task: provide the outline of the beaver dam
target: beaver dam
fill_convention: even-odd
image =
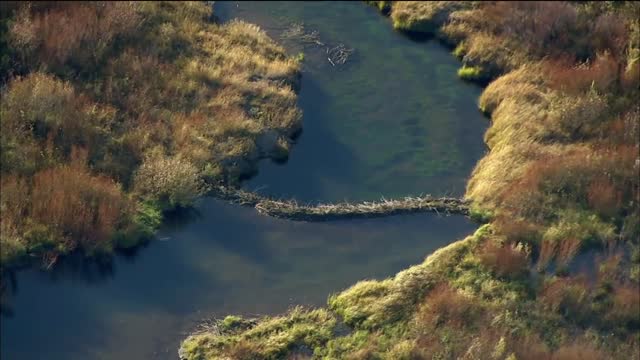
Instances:
[[[213,188],[212,194],[217,197],[231,202],[247,206],[253,206],[261,214],[273,217],[297,221],[323,221],[341,219],[378,217],[401,214],[425,212],[434,212],[440,214],[450,214],[469,215],[468,203],[462,199],[447,197],[436,198],[429,196],[407,197],[400,199],[383,199],[379,201],[354,203],[344,202],[332,204],[299,204],[294,200],[279,200],[268,198],[252,192],[221,186]]]
[[[207,196],[198,201],[195,208],[168,219],[147,246],[117,252],[114,256],[85,260],[83,254],[62,258],[47,272],[34,267],[16,273],[4,302],[12,315],[0,318],[0,359],[41,360],[95,359],[100,360],[141,359],[176,360],[179,343],[205,318],[222,318],[229,313],[252,319],[281,314],[293,306],[326,307],[328,294],[337,293],[363,279],[385,279],[414,264],[422,263],[426,255],[474,232],[478,225],[464,216],[444,216],[453,213],[467,214],[467,206],[462,200],[435,199],[441,196],[462,197],[468,176],[487,149],[481,138],[489,123],[475,107],[481,88],[457,80],[458,60],[436,42],[418,44],[393,30],[376,9],[359,2],[264,2],[214,2],[221,22],[236,18],[255,23],[292,48],[289,54],[305,53],[298,102],[304,115],[302,136],[296,140],[286,164],[261,160],[257,176],[242,183],[245,190],[258,189],[261,196],[234,191],[221,192],[228,200]],[[289,36],[302,32],[311,43],[279,38],[281,33],[295,23],[305,26],[290,32]],[[343,66],[339,64],[345,53],[340,45],[355,49]],[[435,197],[403,197],[430,193]],[[419,213],[429,211],[443,216]],[[323,221],[338,218],[350,220]]]

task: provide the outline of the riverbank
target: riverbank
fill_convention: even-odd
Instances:
[[[327,310],[295,310],[282,316],[247,322],[234,317],[224,319],[230,325],[215,332],[200,332],[185,339],[180,351],[182,358],[191,360],[229,356],[239,358],[274,358],[299,357],[364,359],[373,358],[405,359],[424,358],[563,359],[584,358],[600,359],[638,357],[640,326],[640,224],[640,187],[638,183],[640,50],[640,30],[635,3],[554,3],[378,2],[379,8],[388,11],[396,29],[438,38],[454,48],[454,54],[463,60],[462,78],[490,83],[479,100],[480,109],[491,115],[492,123],[484,138],[491,151],[479,162],[468,184],[466,196],[474,210],[491,221],[474,234],[431,255],[422,263],[383,281],[363,281],[329,298]],[[577,257],[589,249],[598,255],[586,259],[586,268],[597,268],[595,276],[577,264]]]
[[[188,207],[213,184],[237,185],[240,178],[255,171],[258,160],[264,158],[282,159],[287,157],[291,141],[301,129],[301,113],[295,103],[300,77],[300,60],[287,57],[286,52],[256,26],[240,21],[219,25],[213,22],[212,5],[202,2],[101,3],[51,3],[5,2],[2,6],[0,33],[3,56],[0,66],[2,89],[0,161],[2,175],[0,267],[8,267],[36,257],[49,267],[62,255],[80,249],[88,255],[110,253],[115,248],[130,248],[149,239],[160,224],[165,213],[177,208]]]

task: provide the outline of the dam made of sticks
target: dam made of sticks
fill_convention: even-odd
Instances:
[[[469,205],[465,200],[449,197],[437,197],[428,196],[406,197],[399,199],[382,199],[378,201],[367,201],[355,203],[346,202],[314,205],[308,204],[299,204],[294,200],[278,200],[266,197],[253,192],[221,186],[215,186],[211,192],[212,196],[238,204],[246,206],[253,206],[259,213],[272,217],[296,221],[324,221],[355,218],[369,218],[411,213],[434,212],[440,215],[469,215]]]

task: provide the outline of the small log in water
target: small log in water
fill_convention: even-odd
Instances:
[[[215,196],[242,205],[255,207],[257,211],[264,215],[296,221],[323,221],[339,219],[378,217],[401,214],[424,212],[434,212],[438,214],[450,214],[469,215],[468,203],[462,199],[446,197],[438,198],[429,196],[407,197],[401,199],[383,200],[372,202],[323,204],[313,205],[299,205],[296,201],[271,199],[251,192],[223,187],[217,187],[212,191]]]

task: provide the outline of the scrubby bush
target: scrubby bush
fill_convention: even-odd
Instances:
[[[155,155],[147,158],[140,167],[135,176],[134,183],[134,191],[147,200],[155,200],[165,204],[165,208],[171,208],[179,206],[186,207],[191,206],[196,198],[201,195],[203,189],[202,184],[199,178],[197,168],[186,160],[176,157],[166,157],[159,155]]]
[[[585,279],[571,278],[564,279],[560,278],[555,278],[547,281],[541,290],[540,299],[551,310],[560,313],[567,318],[571,318],[575,321],[584,319],[590,315],[590,305],[589,290],[584,280]]]
[[[597,216],[573,211],[566,211],[561,213],[557,222],[547,228],[542,239],[542,249],[540,259],[541,266],[550,260],[549,256],[557,255],[558,261],[561,265],[566,265],[583,246],[594,245],[604,246],[614,240],[615,236],[615,230],[613,225],[602,222]]]
[[[418,326],[428,332],[432,331],[431,329],[435,327],[444,325],[456,327],[463,327],[469,324],[473,323],[473,317],[478,315],[478,309],[470,298],[460,293],[446,284],[440,284],[430,291],[425,298],[424,302],[418,310],[415,319],[419,324]]]
[[[56,235],[69,239],[72,249],[77,243],[87,250],[109,250],[111,246],[110,240],[123,220],[123,216],[129,211],[129,205],[120,188],[110,179],[99,176],[93,176],[79,164],[72,164],[41,171],[34,176],[34,183],[31,198],[31,205],[30,214],[33,221],[47,225],[53,229]]]
[[[613,304],[605,316],[605,320],[608,321],[615,326],[619,326],[637,329],[640,325],[640,289],[637,284],[619,285],[613,289]]]
[[[259,27],[239,21],[221,25],[210,22],[212,7],[204,2],[22,2],[3,5],[0,18],[1,80],[3,84],[0,108],[0,169],[3,177],[20,178],[29,184],[28,194],[36,196],[31,221],[6,220],[3,232],[13,245],[11,253],[44,251],[42,247],[31,247],[23,235],[29,233],[39,239],[49,236],[58,250],[63,252],[78,245],[92,247],[95,239],[103,249],[110,248],[108,237],[121,246],[133,246],[141,238],[148,238],[157,226],[163,210],[178,206],[189,206],[204,189],[203,182],[236,184],[241,176],[251,171],[259,157],[283,157],[287,150],[288,138],[299,130],[301,113],[297,108],[295,89],[298,85],[300,64],[277,45]],[[55,195],[75,204],[67,209],[82,209],[84,200],[109,203],[110,188],[138,195],[122,214],[122,224],[112,225],[115,208],[99,205],[78,215],[75,223],[59,208],[59,218],[46,219],[44,206],[53,202],[43,189],[55,187]],[[77,199],[60,183],[47,184],[52,175],[62,174],[71,180],[73,171],[78,171],[77,185],[91,194]],[[275,149],[259,149],[257,141],[267,132],[274,132],[278,141]],[[86,164],[81,167],[71,164],[73,147],[87,148]],[[44,225],[48,231],[30,231]],[[93,213],[99,220],[88,221]]]
[[[115,109],[97,104],[76,93],[71,84],[42,73],[33,73],[26,77],[14,80],[3,98],[0,110],[2,115],[1,126],[5,136],[2,137],[2,171],[6,173],[16,173],[29,176],[36,170],[57,162],[68,160],[73,147],[89,147],[95,156],[107,142],[106,133],[110,127],[114,125]]]
[[[34,68],[44,65],[48,65],[59,71],[61,66],[70,62],[76,65],[93,67],[100,62],[119,35],[134,31],[141,21],[140,17],[136,9],[137,5],[132,2],[84,2],[73,5],[62,3],[58,4],[52,2],[47,6],[40,6],[27,3],[18,10],[9,34],[11,41],[21,54],[24,61]]]
[[[494,241],[487,241],[484,246],[480,251],[479,258],[481,263],[493,272],[500,277],[512,277],[517,278],[527,272],[528,268],[528,253],[523,245],[507,244],[498,244]]]
[[[588,343],[577,343],[563,346],[556,350],[551,356],[551,360],[599,360],[606,359],[607,355],[592,345]]]

